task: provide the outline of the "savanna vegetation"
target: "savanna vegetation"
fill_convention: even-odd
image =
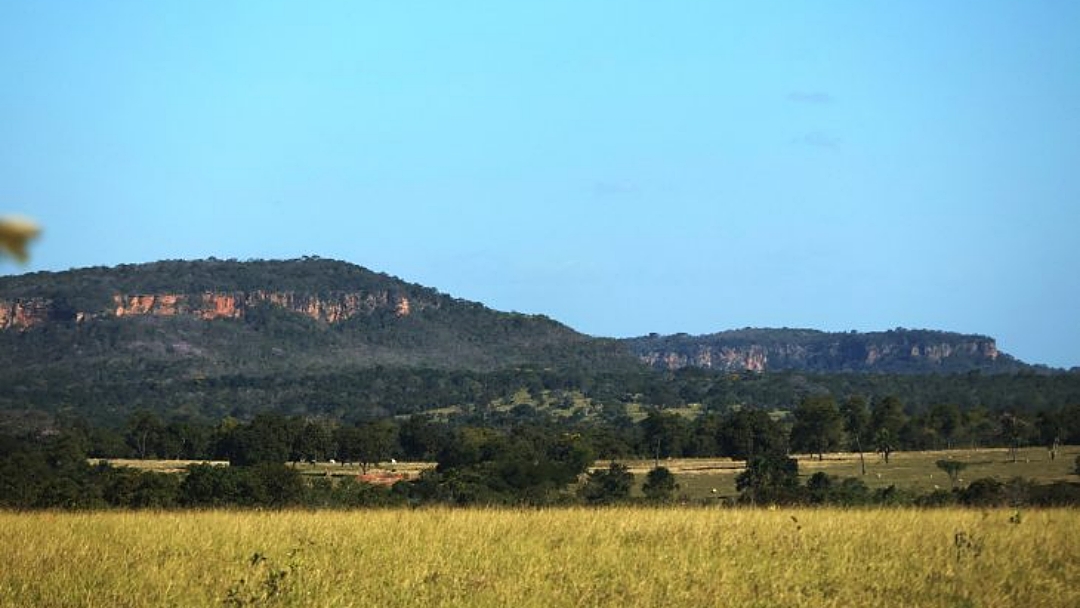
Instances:
[[[612,507],[604,509],[459,510],[271,511],[124,512],[0,514],[0,607],[115,606],[614,606],[1068,606],[1080,604],[1080,516],[1076,510],[915,510],[755,509],[715,510]]]
[[[616,341],[591,339],[541,316],[505,314],[345,264],[309,258],[294,263],[176,262],[3,279],[2,294],[49,299],[50,322],[27,330],[0,332],[0,538],[0,606],[702,605],[1075,605],[1080,599],[1072,583],[1079,575],[1076,505],[1080,497],[1080,375],[1010,364],[994,374],[977,371],[920,375],[828,372],[728,373],[689,368],[668,372],[646,369]],[[182,316],[79,320],[77,312],[108,306],[114,293],[228,291],[248,289],[385,292],[434,304],[401,319],[384,310],[332,325],[270,306],[253,306],[242,319],[208,322]]]
[[[146,412],[133,416],[121,432],[82,426],[49,434],[4,438],[0,443],[0,507],[31,508],[286,506],[329,507],[447,505],[532,505],[611,504],[644,500],[653,503],[711,503],[723,498],[726,504],[941,505],[1080,505],[1080,487],[1070,476],[1075,450],[1056,441],[1048,447],[1022,447],[1013,432],[1022,425],[1011,417],[1001,420],[997,450],[940,452],[912,467],[902,434],[887,425],[907,424],[895,399],[886,398],[864,412],[849,402],[843,410],[824,400],[806,400],[787,423],[759,411],[743,410],[691,420],[670,413],[650,412],[636,424],[563,426],[545,420],[481,426],[410,417],[399,421],[384,419],[349,424],[262,414],[246,424],[229,418],[213,426],[163,422]],[[725,460],[728,464],[711,470],[703,459],[697,469],[716,476],[709,493],[681,491],[679,483],[701,482],[700,476],[666,466],[689,453],[693,457]],[[163,472],[138,466],[114,467],[109,458],[134,458],[136,463],[159,458],[221,461],[215,464],[191,464]],[[862,436],[873,438],[864,452],[848,452],[840,466],[824,466],[837,460],[835,450],[863,445]],[[398,459],[431,463],[397,474]],[[807,447],[802,457],[792,455],[791,445]],[[644,458],[651,466],[627,466]],[[969,484],[959,477],[970,466]]]

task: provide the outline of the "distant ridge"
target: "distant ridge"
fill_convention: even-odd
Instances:
[[[118,422],[134,410],[147,409],[192,418],[249,417],[265,410],[351,416],[376,416],[471,404],[500,403],[523,386],[595,386],[613,403],[636,398],[645,383],[659,381],[653,370],[696,368],[726,372],[790,371],[823,374],[899,374],[1053,372],[1044,368],[1028,366],[999,351],[990,337],[924,330],[904,330],[864,333],[831,333],[801,329],[745,329],[700,336],[649,336],[621,340],[587,336],[545,316],[502,312],[345,262],[311,257],[288,261],[182,260],[0,277],[0,420],[30,420],[42,412]]]
[[[640,363],[655,369],[670,370],[689,367],[729,371],[773,371],[905,373],[1009,372],[1033,368],[998,350],[992,337],[943,331],[901,329],[863,333],[826,332],[809,329],[739,329],[698,336],[657,334],[620,340],[587,336],[545,316],[501,312],[350,263],[313,257],[285,261],[179,260],[0,277],[0,359],[17,368],[91,361],[164,362],[202,374],[266,372],[281,367],[318,369],[383,365],[480,370],[526,365],[594,369],[631,369]]]
[[[848,372],[902,373],[953,373],[973,371],[1011,372],[1032,368],[999,350],[991,337],[930,330],[895,329],[881,332],[826,332],[808,329],[764,329],[746,328],[698,336],[683,334],[664,336],[654,334],[622,341],[638,358],[653,368],[670,370],[689,367],[729,371],[797,371],[827,373]]]

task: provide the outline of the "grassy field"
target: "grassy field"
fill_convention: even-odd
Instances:
[[[517,606],[1080,606],[1080,511],[899,510],[616,508],[539,510],[395,510],[339,512],[198,512],[0,513],[0,607],[120,606]]]
[[[859,477],[871,488],[882,488],[890,485],[924,494],[938,488],[949,489],[954,485],[946,474],[935,466],[938,460],[951,459],[965,463],[968,467],[961,473],[959,485],[963,486],[975,479],[989,477],[1004,481],[1020,476],[1039,483],[1076,480],[1073,470],[1080,446],[1063,446],[1052,462],[1044,448],[1024,448],[1019,450],[1016,462],[1012,462],[1007,448],[962,449],[945,451],[895,452],[887,465],[877,454],[866,454],[867,476],[860,475],[859,459],[856,453],[829,453],[820,461],[809,455],[798,455],[800,476],[804,480],[818,471],[841,477]],[[692,458],[688,459],[661,459],[660,464],[670,469],[676,476],[680,495],[694,502],[736,497],[735,476],[743,470],[745,463],[725,458]],[[425,469],[435,467],[434,463],[417,462],[381,463],[368,471],[371,477],[414,479]],[[341,465],[321,462],[313,464],[304,463],[295,465],[305,476],[357,477],[363,472],[358,464]],[[109,460],[114,466],[128,466],[161,472],[176,472],[197,461]],[[638,487],[655,464],[653,460],[622,461],[635,476]],[[606,468],[608,461],[596,462],[596,468]]]
[[[954,486],[947,475],[935,465],[938,460],[952,459],[965,463],[967,467],[960,476],[962,486],[977,478],[990,477],[1003,481],[1019,476],[1041,483],[1077,480],[1073,473],[1080,446],[1065,446],[1059,450],[1056,458],[1052,462],[1045,448],[1024,448],[1018,451],[1017,463],[1012,462],[1007,448],[993,448],[893,453],[887,465],[877,454],[866,454],[867,475],[861,476],[858,455],[853,453],[827,453],[822,461],[807,455],[798,456],[800,477],[804,480],[818,471],[841,477],[858,477],[872,489],[891,485],[921,493],[927,493],[938,488],[948,489]],[[670,469],[676,476],[682,494],[691,500],[737,496],[734,477],[743,470],[744,463],[725,458],[703,459],[661,459],[660,464]],[[640,483],[654,464],[654,460],[625,461]]]

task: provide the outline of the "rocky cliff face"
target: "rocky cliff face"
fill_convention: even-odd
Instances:
[[[674,370],[686,367],[695,367],[709,369],[730,370],[765,371],[768,363],[768,350],[756,344],[743,348],[736,348],[725,346],[714,348],[702,345],[688,351],[670,350],[648,350],[639,354],[640,359],[652,368]]]
[[[51,318],[52,302],[44,298],[26,298],[11,300],[0,300],[0,329],[26,329],[45,322]]]
[[[79,322],[99,317],[168,316],[189,315],[208,321],[219,319],[243,319],[249,310],[258,305],[269,304],[331,325],[357,316],[369,315],[381,310],[388,310],[398,317],[407,316],[418,310],[438,305],[434,302],[414,302],[405,296],[392,294],[388,291],[371,293],[345,292],[319,296],[289,292],[252,291],[250,292],[183,294],[172,293],[152,294],[115,294],[109,309],[89,311],[62,311],[60,304],[50,299],[40,297],[0,301],[0,330],[24,330],[65,316]]]
[[[1001,370],[1022,364],[999,352],[994,340],[988,337],[927,330],[898,330],[868,333],[831,333],[808,330],[772,330],[760,329],[725,332],[703,336],[663,336],[653,335],[624,341],[641,361],[654,368],[670,370],[691,367],[729,371],[767,371],[796,370],[820,372],[854,371],[891,372],[965,371],[975,369]]]

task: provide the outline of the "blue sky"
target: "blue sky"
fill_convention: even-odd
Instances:
[[[1074,239],[1080,213],[1080,2],[732,2],[2,2],[0,15],[0,211],[32,215],[46,228],[26,268],[6,262],[1,273],[182,258],[287,258],[312,255],[346,260],[503,310],[544,313],[589,334],[704,333],[747,326],[880,330],[900,326],[992,334],[1002,349],[1027,361],[1066,367],[1080,365],[1080,249]]]

